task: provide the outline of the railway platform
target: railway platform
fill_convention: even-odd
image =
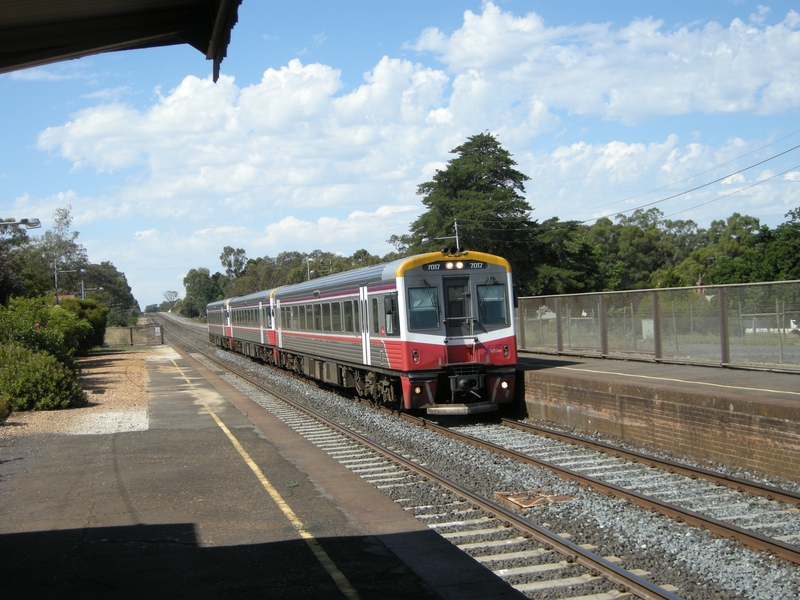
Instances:
[[[0,575],[7,597],[71,597],[350,598],[517,598],[517,592],[372,487],[319,450],[188,355],[177,354],[149,365],[149,423],[146,430],[102,435],[21,436],[0,444]]]
[[[596,432],[636,445],[712,463],[718,463],[762,474],[800,481],[800,373],[778,372],[567,356],[519,353],[519,366],[523,379],[520,401],[528,417],[551,422],[583,432]]]

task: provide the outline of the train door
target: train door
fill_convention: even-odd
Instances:
[[[360,307],[359,314],[361,334],[362,352],[362,363],[365,365],[371,365],[370,341],[369,306],[368,301],[367,286],[362,286],[359,291],[359,303]]]
[[[265,327],[264,310],[263,303],[259,300],[258,307],[258,322],[260,339],[260,343],[263,345],[265,341]]]
[[[280,320],[281,310],[281,304],[280,300],[275,300],[275,306],[273,320],[274,327],[276,331],[276,344],[278,348],[283,348],[282,339],[282,324]]]
[[[445,302],[444,307],[446,337],[466,337],[472,335],[472,318],[470,284],[469,278],[444,278],[443,281]]]
[[[227,337],[232,337],[231,315],[231,311],[230,307],[227,303],[223,310],[224,335]]]

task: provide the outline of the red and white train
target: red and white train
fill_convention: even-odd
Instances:
[[[243,296],[217,301],[206,306],[210,341],[219,346],[337,386],[355,389],[359,396],[405,409],[426,409],[430,413],[468,414],[496,410],[499,405],[513,401],[517,360],[513,312],[511,268],[505,259],[484,253],[463,251],[454,254],[441,252],[418,255]]]

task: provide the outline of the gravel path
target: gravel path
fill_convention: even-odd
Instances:
[[[46,433],[55,433],[72,435],[101,434],[148,430],[148,400],[146,362],[153,360],[160,360],[176,355],[172,348],[165,346],[118,353],[98,355],[80,359],[82,370],[80,379],[88,398],[88,405],[82,408],[54,411],[13,412],[0,427],[0,439]]]

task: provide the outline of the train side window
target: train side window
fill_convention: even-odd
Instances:
[[[323,331],[330,332],[331,330],[331,306],[328,302],[322,305],[322,319]]]
[[[431,329],[440,327],[439,317],[438,294],[436,288],[431,287],[409,288],[408,292],[409,322],[410,329]]]
[[[298,309],[298,329],[302,331],[302,330],[306,330],[306,307],[302,304]]]
[[[314,331],[313,318],[313,306],[310,304],[306,306],[306,331]]]
[[[332,302],[330,306],[331,306],[331,325],[332,331],[337,332],[342,331],[341,312],[341,303],[337,302]]]
[[[344,331],[350,333],[354,332],[353,324],[353,320],[352,301],[345,301],[343,304]]]
[[[314,314],[314,331],[322,331],[321,304],[313,304]]]
[[[385,334],[388,336],[399,336],[400,332],[399,321],[399,315],[397,299],[397,294],[384,295],[384,308]]]
[[[378,334],[380,325],[379,311],[378,300],[376,297],[373,297],[372,302],[372,323],[373,325],[372,330],[373,334]]]
[[[477,285],[478,306],[479,322],[484,325],[508,325],[507,308],[507,300],[505,290],[505,286],[501,284]]]
[[[352,304],[353,308],[353,317],[354,333],[361,333],[361,327],[359,313],[359,300],[354,300]]]
[[[298,308],[297,306],[291,306],[291,314],[292,318],[291,323],[291,327],[294,331],[299,329]]]

